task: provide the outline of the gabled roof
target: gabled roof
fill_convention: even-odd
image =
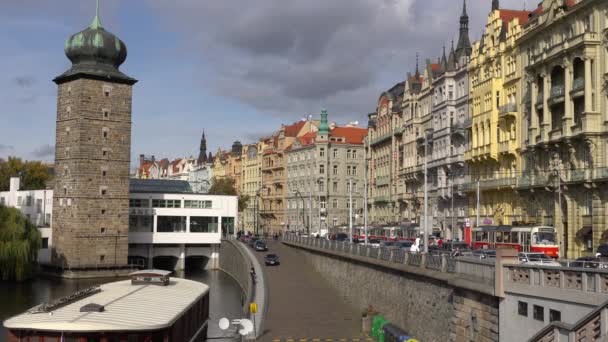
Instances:
[[[345,137],[346,143],[351,144],[363,144],[363,140],[367,135],[368,129],[364,128],[350,127],[336,127],[330,131],[330,136],[335,137]]]
[[[287,137],[296,137],[302,128],[303,128],[307,121],[300,121],[298,122],[284,127],[284,135]]]
[[[502,21],[504,26],[509,25],[507,24],[516,18],[519,19],[519,25],[523,25],[527,23],[528,21],[529,16],[531,12],[527,11],[515,10],[500,9],[499,12],[500,18]]]

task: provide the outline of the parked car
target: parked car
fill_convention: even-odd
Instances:
[[[249,235],[241,235],[240,240],[240,241],[244,243],[248,243],[248,241],[250,237]]]
[[[520,252],[518,255],[519,261],[524,264],[559,267],[563,266],[558,262],[552,258],[543,253],[533,252]]]
[[[262,240],[257,240],[254,245],[254,249],[257,251],[267,251],[267,246],[266,241]]]
[[[492,259],[496,257],[496,252],[495,250],[485,249],[479,249],[472,251],[472,256],[476,258],[483,259]]]
[[[279,256],[275,254],[267,254],[265,257],[265,263],[267,266],[272,265],[280,265]]]

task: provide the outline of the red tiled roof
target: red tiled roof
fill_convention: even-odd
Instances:
[[[334,137],[345,137],[346,143],[353,144],[363,144],[363,141],[369,130],[365,128],[349,127],[337,127],[332,129],[330,135]]]
[[[502,20],[503,24],[507,24],[513,20],[513,19],[518,18],[519,20],[519,25],[523,25],[527,23],[529,18],[529,14],[532,12],[526,11],[514,10],[500,9],[499,11],[500,19]]]
[[[306,121],[300,121],[291,125],[287,126],[284,127],[284,135],[287,137],[296,137],[299,132],[306,123]]]
[[[440,65],[438,64],[432,64],[430,65],[432,70],[432,71],[436,71],[440,69]]]
[[[309,145],[313,143],[317,135],[317,132],[309,132],[303,135],[304,136],[299,137],[300,144],[303,146]]]
[[[160,168],[162,169],[167,168],[167,167],[169,164],[169,160],[166,158],[162,159],[162,160],[158,162]]]

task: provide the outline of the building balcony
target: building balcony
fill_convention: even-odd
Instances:
[[[544,99],[542,95],[543,93],[543,89],[541,88],[540,87],[539,92],[536,101],[535,106],[537,110],[540,109],[542,109],[544,106]]]
[[[556,104],[563,103],[565,100],[565,88],[563,84],[561,85],[554,85],[551,87],[550,94],[548,101],[550,105],[554,105]]]
[[[373,146],[391,139],[393,135],[392,133],[389,133],[377,136],[376,136],[370,139],[370,146]]]
[[[376,186],[380,186],[389,185],[390,183],[390,177],[388,176],[379,176],[381,177],[377,177],[376,180],[375,184]]]
[[[591,215],[583,215],[581,216],[582,220],[582,226],[585,227],[591,227],[593,223],[593,216]]]
[[[518,179],[517,186],[522,188],[535,187],[546,187],[549,183],[549,177],[551,174],[551,172],[541,171],[542,172],[525,173],[520,177]]]
[[[393,133],[395,135],[399,135],[403,134],[403,133],[405,129],[405,128],[401,126],[399,127],[394,128]]]
[[[437,188],[437,195],[441,198],[446,199],[450,199],[453,195],[453,189],[450,187],[446,186],[442,186]]]
[[[560,127],[557,128],[550,131],[549,132],[549,140],[558,140],[562,138],[563,134],[562,128]]]
[[[476,180],[469,176],[465,180],[459,187],[459,191],[465,192],[469,192],[476,191],[479,182],[479,189],[481,190],[496,189],[513,188],[518,185],[518,178],[514,177],[487,178]]]
[[[505,105],[504,105],[499,108],[499,117],[501,118],[505,118],[511,116],[511,117],[515,117],[516,116],[518,111],[518,107],[516,103],[510,103]]]
[[[599,133],[603,128],[601,121],[601,115],[598,113],[581,113],[575,116],[575,121],[572,127],[572,135],[575,135],[587,133]]]
[[[374,203],[379,204],[388,203],[389,201],[389,197],[385,196],[375,196],[374,199]]]
[[[508,140],[499,143],[498,148],[499,153],[504,154],[515,154],[518,147],[517,142],[516,140]]]
[[[573,98],[578,98],[584,96],[585,85],[585,81],[584,77],[578,77],[573,80],[573,83],[571,92],[570,92]]]

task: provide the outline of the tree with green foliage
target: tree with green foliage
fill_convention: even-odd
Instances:
[[[238,211],[241,212],[246,208],[250,198],[250,196],[246,195],[239,195],[235,187],[235,180],[230,177],[226,177],[220,178],[212,177],[212,184],[207,194],[216,195],[224,195],[239,196],[238,203]]]
[[[15,280],[20,281],[32,277],[35,273],[37,261],[37,255],[41,245],[41,236],[38,230],[18,209],[10,208],[0,205],[0,276],[2,280]]]
[[[44,189],[51,176],[49,171],[49,167],[43,164],[39,161],[23,161],[19,158],[15,157],[9,157],[8,160],[0,160],[0,191],[8,191],[10,186],[10,177],[21,177],[21,190],[29,190]]]

